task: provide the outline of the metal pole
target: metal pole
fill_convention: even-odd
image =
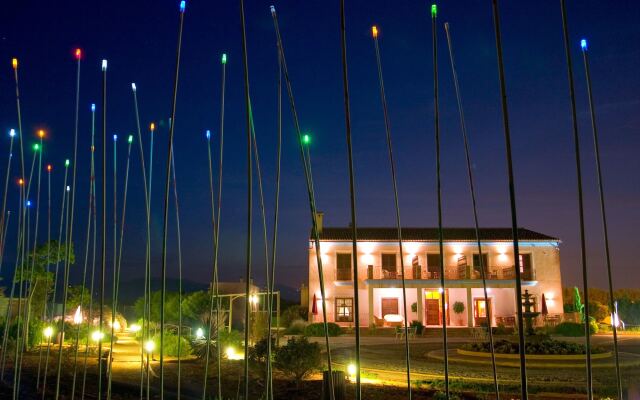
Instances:
[[[509,193],[512,225],[515,276],[516,280],[515,286],[516,296],[516,308],[518,328],[520,370],[521,392],[521,400],[527,400],[528,396],[525,351],[525,342],[523,322],[521,276],[519,262],[519,246],[517,213],[515,193],[515,186],[511,147],[511,142],[505,80],[500,28],[498,4],[498,0],[492,0],[492,5],[496,45],[498,64],[498,72],[499,78],[504,134],[505,138]]]

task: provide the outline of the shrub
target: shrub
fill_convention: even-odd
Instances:
[[[294,338],[289,339],[286,345],[278,348],[275,354],[274,363],[275,367],[288,376],[292,377],[296,384],[296,388],[300,388],[300,382],[308,375],[314,371],[319,369],[321,365],[321,353],[320,346],[316,343],[309,342],[306,338],[303,337],[298,339]]]
[[[324,336],[324,323],[313,323],[306,326],[304,330],[304,336],[315,337]],[[329,336],[338,336],[341,332],[341,327],[334,323],[327,323],[328,327],[328,332]]]
[[[416,327],[416,333],[420,335],[423,331],[424,330],[424,326],[420,321],[414,320],[413,320],[410,325],[412,328],[415,327]]]
[[[293,305],[285,309],[282,313],[280,317],[280,325],[284,327],[290,327],[293,322],[300,320],[306,321],[308,317],[308,308],[297,305]]]
[[[584,336],[585,329],[583,323],[563,322],[556,326],[555,333],[562,336],[575,337]],[[594,320],[590,320],[590,331],[592,335],[598,332],[597,322],[596,324]]]
[[[174,334],[165,332],[164,339],[163,347],[163,351],[165,356],[177,357],[179,353],[178,352],[178,345],[180,340],[180,357],[184,357],[192,354],[193,350],[191,345],[189,341],[183,337],[180,337]],[[153,341],[154,341],[158,347],[160,343],[160,334],[158,334],[153,337]],[[156,352],[160,352],[157,349]]]
[[[290,325],[286,331],[289,334],[295,335],[299,335],[304,334],[305,328],[307,327],[308,323],[303,320],[300,319],[292,321]]]

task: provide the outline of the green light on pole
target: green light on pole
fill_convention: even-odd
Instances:
[[[68,167],[70,165],[70,161],[71,160],[67,159],[65,161],[65,167]]]
[[[133,141],[133,135],[129,135],[128,138],[128,143],[132,143]]]
[[[33,145],[33,149],[34,151],[38,151],[40,147],[39,144],[38,145],[37,143]]]
[[[431,11],[432,17],[436,17],[437,15],[437,6],[436,4],[432,4],[431,9]]]
[[[303,144],[308,145],[310,143],[311,139],[309,134],[304,134],[302,138],[302,140]]]
[[[224,53],[222,55],[222,61],[221,59],[222,64],[226,64],[227,62],[227,55],[228,54]]]

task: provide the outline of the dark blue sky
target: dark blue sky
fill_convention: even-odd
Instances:
[[[3,134],[17,125],[11,59],[18,56],[20,64],[24,137],[32,141],[39,126],[49,131],[44,158],[53,164],[54,222],[58,220],[64,158],[72,156],[75,76],[74,47],[83,48],[77,214],[74,237],[77,255],[82,259],[85,239],[91,102],[100,103],[100,60],[108,58],[108,135],[134,133],[135,125],[130,83],[137,82],[143,125],[168,119],[178,18],[178,1],[99,2],[70,0],[61,3],[11,0],[4,4],[0,22],[0,124]],[[351,93],[358,218],[361,225],[391,226],[394,222],[391,186],[370,26],[379,26],[386,86],[397,161],[402,216],[406,226],[435,226],[436,220],[431,27],[427,2],[352,1],[347,4],[348,55]],[[235,280],[243,276],[246,210],[245,128],[238,1],[187,3],[175,139],[186,279],[208,281],[212,251],[204,130],[211,129],[217,141],[219,131],[220,53],[228,52],[224,191],[221,242],[222,278]],[[574,161],[559,3],[549,2],[503,2],[501,11],[520,225],[562,238],[563,283],[580,283]],[[637,175],[640,119],[640,6],[633,1],[568,3],[584,167],[589,265],[594,286],[606,284],[592,143],[579,38],[589,39],[610,225],[615,284],[620,287],[636,286],[640,279],[636,260],[639,187]],[[480,221],[483,226],[509,226],[508,195],[490,1],[440,2],[438,32],[440,63],[444,221],[446,226],[468,226],[472,223],[460,131],[442,22],[450,22],[478,183]],[[318,207],[325,212],[326,225],[346,225],[350,219],[339,40],[339,2],[287,1],[275,2],[302,126],[313,134],[312,155]],[[275,39],[268,2],[258,1],[246,4],[251,90],[267,198],[268,220],[272,219],[274,183],[277,65]],[[283,168],[278,267],[278,281],[295,287],[307,279],[306,245],[309,217],[303,178],[288,106],[284,97]],[[137,146],[133,154],[123,262],[124,279],[143,275],[144,208]],[[167,138],[166,125],[156,132],[153,191],[154,271],[159,272],[163,185]],[[261,227],[255,224],[255,277],[263,278]],[[120,190],[124,173],[126,144],[122,139],[118,146]],[[170,241],[170,274],[176,275],[174,240]],[[2,136],[0,154],[7,155],[9,138]],[[15,253],[14,240],[8,241],[7,255]],[[14,186],[9,208],[18,205]],[[12,177],[18,178],[17,162],[13,164]],[[15,237],[15,220],[11,221],[10,236]],[[149,134],[143,133],[147,150]]]

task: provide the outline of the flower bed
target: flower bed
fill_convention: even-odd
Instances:
[[[582,355],[586,353],[585,345],[550,339],[544,339],[544,340],[532,342],[527,342],[525,349],[526,354],[539,355]],[[496,354],[519,354],[519,344],[505,340],[499,340],[494,343],[494,350]],[[490,353],[490,346],[489,342],[480,342],[478,343],[472,343],[464,344],[461,349],[469,351]],[[591,346],[591,354],[597,354],[606,353],[605,349],[595,346]]]

